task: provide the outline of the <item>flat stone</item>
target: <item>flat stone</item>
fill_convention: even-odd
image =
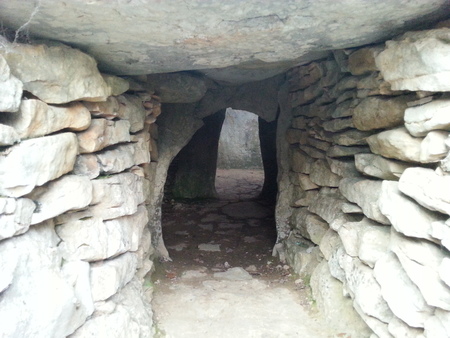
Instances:
[[[391,181],[383,181],[382,183],[380,197],[378,201],[378,204],[381,211],[390,221],[392,225],[397,231],[402,233],[407,236],[426,239],[433,240],[430,234],[432,227],[432,223],[437,221],[444,220],[443,215],[431,211],[422,207],[414,201],[402,194],[399,189],[399,183]]]
[[[220,246],[220,244],[199,244],[198,247],[199,250],[202,251],[215,252],[219,252],[221,251]]]
[[[77,175],[85,175],[90,179],[94,179],[100,175],[100,167],[97,158],[96,154],[84,154],[76,156],[76,159],[73,170],[73,173]]]
[[[329,260],[334,252],[340,247],[343,246],[342,241],[337,232],[332,229],[328,229],[322,238],[319,247],[323,255],[326,260]]]
[[[442,260],[442,261],[439,267],[439,275],[442,280],[449,286],[450,286],[450,258],[446,257]]]
[[[347,201],[339,194],[328,194],[322,190],[316,197],[315,201],[308,207],[308,210],[318,215],[323,219],[329,223],[331,223],[338,216],[336,215],[343,214],[341,210],[342,206]]]
[[[21,234],[27,231],[31,223],[33,213],[36,208],[36,204],[31,199],[23,198],[18,199],[2,197],[0,199],[0,240]]]
[[[4,57],[0,54],[0,112],[17,112],[19,108],[21,102],[23,83],[10,73],[10,69]]]
[[[354,159],[336,159],[327,157],[327,162],[330,168],[331,172],[343,178],[346,177],[360,177],[361,175],[356,169],[355,163]]]
[[[311,174],[311,166],[314,161],[314,159],[300,150],[301,149],[294,149],[292,152],[292,156],[290,156],[292,170],[296,172],[307,174]]]
[[[450,46],[445,42],[449,35],[450,28],[442,28],[438,29],[416,32],[409,32],[405,34],[398,39],[386,42],[386,48],[376,58],[376,63],[386,81],[390,83],[393,90],[426,91],[450,91],[450,84],[448,80],[450,68],[447,56],[450,50]],[[408,55],[407,58],[401,56]]]
[[[424,330],[419,328],[413,328],[409,326],[403,321],[396,317],[393,317],[391,321],[389,323],[388,328],[389,334],[390,334],[395,337],[419,338],[424,336]]]
[[[414,166],[415,165],[395,160],[387,159],[379,155],[368,153],[363,153],[359,154],[355,154],[355,161],[356,169],[365,175],[385,180],[389,180],[398,181],[402,173],[409,167]]]
[[[309,176],[309,175],[298,173],[296,173],[297,179],[298,177],[298,182],[301,188],[306,191],[309,190],[313,190],[319,188],[314,182],[312,182]]]
[[[74,165],[78,149],[76,136],[72,133],[64,133],[24,141],[10,148],[7,154],[0,155],[0,193],[5,196],[16,197],[22,196],[32,191],[35,186],[40,186],[51,180],[55,179],[72,170]]]
[[[381,294],[388,304],[394,314],[410,326],[414,327],[423,328],[425,323],[433,314],[433,308],[427,305],[421,293],[415,284],[409,278],[396,256],[392,253],[388,253],[376,262],[374,270],[374,275],[381,288]]]
[[[90,274],[92,297],[94,301],[98,301],[105,300],[112,296],[127,284],[133,277],[136,271],[137,265],[137,255],[133,253],[127,252],[115,258],[95,263],[91,263],[91,269]]]
[[[343,146],[347,146],[366,145],[367,143],[366,138],[368,138],[371,134],[370,132],[355,130],[357,129],[352,129],[350,130],[341,132],[333,134],[332,139],[332,140],[335,144]]]
[[[435,309],[435,315],[427,320],[425,323],[425,328],[424,333],[426,337],[446,337],[450,336],[450,312],[441,310],[442,309]]]
[[[440,244],[448,250],[450,250],[450,222],[447,220],[446,222],[442,221],[436,221],[431,224],[431,228],[429,232],[429,235],[436,239],[440,240]]]
[[[0,146],[7,146],[12,145],[16,143],[20,140],[20,138],[16,130],[8,125],[0,124]]]
[[[59,43],[60,44],[54,46],[21,44],[15,44],[8,49],[8,51],[0,50],[0,52],[6,60],[11,69],[11,73],[22,81],[23,85],[23,89],[33,94],[43,101],[50,104],[61,104],[73,101],[81,100],[92,101],[104,101],[110,94],[111,90],[102,77],[97,68],[96,62],[92,57],[77,50]],[[33,59],[33,63],[28,61]]]
[[[120,118],[119,113],[119,103],[117,98],[113,96],[109,96],[106,101],[98,102],[94,102],[84,101],[83,104],[90,112],[92,116],[98,117],[102,117],[108,119]]]
[[[380,196],[382,181],[377,181],[369,180],[362,178],[343,178],[340,183],[339,188],[342,194],[351,202],[355,203],[360,206],[367,217],[383,224],[389,225],[390,221],[382,214],[378,206],[379,194]]]
[[[323,123],[323,128],[327,131],[332,132],[336,132],[351,128],[354,128],[353,118],[343,118],[341,119],[334,119]]]
[[[421,168],[408,168],[402,175],[399,182],[399,188],[401,192],[412,198],[421,205],[430,210],[437,211],[445,214],[450,215],[450,176],[446,175],[440,175],[431,169]]]
[[[369,97],[362,100],[353,111],[353,123],[356,128],[363,131],[386,128],[392,128],[404,124],[404,113],[407,106],[407,102],[412,100],[412,97],[408,96],[399,96],[394,98],[390,97],[389,98],[377,97]]]
[[[203,271],[195,270],[187,270],[182,273],[181,279],[187,280],[198,279],[202,279],[206,277],[207,275],[208,274]]]
[[[88,129],[82,132],[77,134],[79,146],[79,153],[90,153],[98,151],[108,146],[123,142],[130,142],[130,123],[125,120],[111,121],[104,119],[93,119]]]
[[[310,276],[319,263],[322,261],[322,255],[318,247],[308,247],[308,243],[304,246],[298,244],[303,244],[291,233],[290,237],[283,243],[286,247],[286,253],[287,261],[292,268],[295,273],[301,276]]]
[[[361,153],[366,153],[370,151],[369,147],[365,146],[346,146],[334,145],[328,149],[326,153],[327,156],[332,157],[346,157]]]
[[[404,118],[405,122],[405,126],[408,130],[410,134],[417,137],[426,136],[429,131],[434,130],[445,130],[450,131],[450,119],[449,115],[450,107],[450,99],[441,99],[439,100],[434,100],[421,106],[411,107],[406,109]]]
[[[382,47],[368,47],[362,48],[357,50],[348,56],[348,67],[350,72],[354,75],[361,75],[372,72],[379,71],[375,62],[375,57],[378,53],[382,51]]]
[[[241,267],[233,267],[235,268],[231,268],[224,272],[217,272],[213,274],[214,278],[227,280],[238,281],[246,280],[250,280],[253,278],[252,277],[246,270]]]
[[[108,74],[101,74],[101,75],[108,86],[109,86],[110,90],[110,95],[113,96],[117,96],[122,94],[126,92],[130,88],[130,84],[128,80],[121,78],[120,77]]]
[[[222,207],[221,211],[228,216],[236,219],[263,218],[269,217],[271,213],[269,209],[261,205],[256,202],[240,202],[236,203],[232,203]]]
[[[317,160],[312,164],[311,168],[311,172],[309,176],[310,180],[314,183],[320,186],[338,187],[341,177],[332,172],[329,167],[328,163],[324,160]]]
[[[135,133],[143,129],[146,117],[148,113],[145,109],[141,98],[134,95],[123,94],[117,97],[119,105],[118,117],[125,120],[129,121],[130,127],[130,132]]]

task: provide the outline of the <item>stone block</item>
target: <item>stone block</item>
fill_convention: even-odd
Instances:
[[[400,38],[393,41],[387,41],[385,50],[376,57],[376,63],[384,79],[391,84],[392,90],[427,91],[450,91],[450,84],[449,80],[450,70],[450,63],[448,57],[450,50],[450,46],[447,42],[450,35],[450,28],[441,28],[432,30],[406,33]]]
[[[32,215],[37,205],[32,200],[25,198],[16,199],[12,198],[0,197],[0,240],[17,235],[21,234],[27,231],[31,223]]]
[[[99,262],[91,263],[91,270],[90,274],[92,297],[94,301],[100,301],[108,299],[115,294],[129,282],[130,282],[136,272],[137,264],[137,255],[133,253],[127,252],[115,258]]]
[[[337,132],[345,130],[350,128],[354,128],[354,125],[353,120],[350,116],[349,118],[334,119],[327,121],[323,123],[323,127],[326,131],[333,132]]]
[[[331,229],[328,229],[323,236],[320,242],[319,248],[323,255],[326,260],[329,260],[334,252],[341,246],[343,245],[341,240],[337,232]]]
[[[77,175],[85,175],[90,179],[94,179],[100,175],[100,167],[97,158],[96,154],[84,154],[76,156],[76,159],[73,170],[73,173]]]
[[[398,181],[402,173],[408,168],[415,165],[408,163],[399,161],[385,158],[381,156],[375,154],[367,153],[362,153],[358,154],[355,154],[355,161],[356,169],[360,172],[368,176],[369,176],[385,180]]]
[[[98,217],[84,217],[77,220],[73,220],[56,227],[56,231],[62,242],[58,245],[65,259],[70,260],[78,259],[86,261],[96,261],[113,257],[128,251],[134,251],[138,250],[143,230],[148,221],[148,217],[147,212],[144,206],[139,206],[138,210],[135,214],[105,221]]]
[[[32,191],[35,186],[40,186],[51,180],[55,179],[72,170],[75,162],[78,147],[76,135],[72,133],[63,133],[60,134],[27,140],[11,147],[6,154],[0,155],[0,193],[5,196],[16,197],[22,196]]]
[[[356,169],[355,162],[353,159],[347,160],[349,159],[335,159],[328,157],[326,159],[332,173],[336,174],[337,175],[342,178],[347,177],[360,177],[361,175]]]
[[[320,193],[316,196],[316,200],[308,207],[308,210],[318,215],[323,219],[329,223],[333,222],[339,215],[343,215],[341,210],[343,205],[346,201],[339,192],[328,193],[323,189],[321,189]]]
[[[419,328],[423,328],[425,323],[433,314],[433,308],[426,303],[420,291],[417,287],[410,279],[397,258],[394,253],[389,253],[375,263],[374,275],[381,288],[381,294],[388,304],[392,312],[399,318],[412,327]]]
[[[34,189],[27,197],[33,200],[36,204],[38,206],[32,215],[31,224],[37,224],[45,220],[55,217],[68,211],[82,209],[86,207],[91,203],[92,197],[92,184],[88,177],[84,176],[70,175],[66,175],[45,185]]]
[[[425,323],[425,328],[424,333],[425,337],[429,338],[434,337],[450,337],[450,312],[441,310],[436,308],[434,316],[428,319]]]
[[[7,146],[12,145],[16,143],[20,140],[20,138],[16,130],[8,125],[0,124],[0,146]]]
[[[327,156],[335,158],[340,157],[346,157],[361,153],[367,153],[370,151],[369,147],[365,146],[346,146],[334,145],[328,149],[326,153]]]
[[[332,139],[332,140],[335,144],[343,146],[347,146],[366,145],[367,143],[366,138],[373,134],[369,132],[356,130],[357,129],[351,129],[349,130],[333,134]]]
[[[147,113],[142,103],[142,99],[136,96],[132,95],[125,94],[117,97],[119,108],[118,115],[121,119],[128,120],[130,125],[130,133],[136,133],[144,128],[144,123]]]
[[[378,206],[378,202],[381,190],[382,181],[377,181],[360,178],[343,178],[340,183],[339,188],[344,197],[345,197],[351,202],[355,203],[360,206],[367,217],[383,224],[389,225],[390,221],[382,214]]]
[[[368,47],[362,48],[357,50],[348,56],[348,67],[350,72],[354,75],[362,75],[371,72],[378,71],[378,68],[375,62],[375,57],[382,51],[382,47]]]
[[[290,157],[291,161],[291,166],[293,171],[306,174],[310,174],[311,172],[311,168],[312,164],[314,161],[314,159],[307,155],[299,149],[293,149],[292,152],[292,156]],[[153,159],[153,154],[152,157]]]
[[[405,322],[398,318],[394,316],[390,322],[389,323],[388,328],[389,334],[390,334],[394,337],[417,338],[423,338],[424,336],[424,330],[419,328],[413,328],[407,325]]]
[[[11,73],[22,81],[23,85],[23,89],[33,94],[43,101],[50,104],[61,104],[77,100],[96,101],[104,101],[110,94],[111,90],[102,77],[97,68],[96,61],[90,56],[70,47],[60,44],[54,46],[23,44],[16,44],[7,50],[0,50],[0,54],[5,58],[11,69]]]
[[[0,112],[17,112],[19,108],[21,102],[23,83],[10,73],[10,69],[4,57],[0,54]]]
[[[446,175],[441,175],[431,169],[414,167],[416,168],[407,168],[400,178],[398,189],[404,194],[412,198],[421,205],[430,210],[437,211],[445,214],[450,215],[450,176]]]
[[[113,96],[117,96],[122,94],[126,92],[130,87],[130,82],[125,79],[121,78],[117,76],[106,74],[101,74],[101,75],[106,83],[110,89],[109,95]]]
[[[329,167],[328,163],[324,160],[316,160],[311,166],[311,172],[309,176],[311,181],[319,186],[338,187],[341,177],[332,172]]]
[[[93,119],[88,129],[82,132],[77,134],[79,145],[79,149],[80,153],[90,153],[98,151],[108,146],[123,142],[130,142],[130,126],[129,122],[125,120],[111,121],[104,119]]]
[[[439,275],[442,280],[445,283],[450,287],[450,259],[449,257],[445,257],[442,261],[439,268]]]
[[[405,126],[411,135],[418,137],[426,136],[429,131],[434,130],[445,130],[450,131],[450,99],[438,99],[440,100],[435,100],[420,106],[412,107],[406,109],[404,117],[405,122]]]
[[[74,103],[64,106],[51,106],[39,100],[31,99],[23,100],[17,113],[0,116],[0,122],[1,122],[14,128],[21,139],[25,139],[43,136],[53,133],[60,130],[65,129],[72,131],[80,131],[88,128],[91,122],[91,116],[88,110],[80,103]]]
[[[437,221],[444,220],[444,216],[438,213],[436,213],[422,207],[413,200],[409,198],[399,191],[399,182],[387,181],[382,181],[380,197],[378,203],[381,212],[388,218],[392,225],[397,231],[402,233],[407,236],[426,239],[433,240],[430,234],[432,227],[432,223]]]
[[[109,119],[119,118],[119,103],[116,97],[112,96],[109,96],[106,101],[98,102],[89,102],[87,101],[83,102],[84,106],[90,111],[91,115],[97,117],[101,117]]]
[[[436,221],[431,224],[431,228],[429,233],[434,239],[438,239],[440,242],[440,244],[450,251],[450,222],[448,219],[446,222],[442,221]]]

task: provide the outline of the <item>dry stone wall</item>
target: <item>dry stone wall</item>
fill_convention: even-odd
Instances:
[[[99,73],[94,59],[79,51],[63,45],[23,45],[13,44],[0,49],[0,231],[0,317],[2,321],[0,337],[89,337],[94,336],[149,337],[153,336],[151,307],[144,296],[143,277],[152,269],[151,254],[151,242],[146,205],[150,184],[144,171],[157,157],[156,143],[157,131],[155,121],[160,112],[160,104],[157,97],[144,90],[130,90],[130,83],[124,79]]]
[[[284,243],[287,259],[299,274],[311,275],[311,286],[319,307],[338,328],[348,331],[349,327],[357,328],[357,336],[386,337],[450,337],[450,331],[450,119],[450,28],[440,28],[431,30],[408,33],[384,44],[353,50],[335,51],[334,57],[292,69],[288,75],[293,120],[285,136],[290,145],[290,181],[293,193],[289,202],[292,214],[290,218],[291,233]]]

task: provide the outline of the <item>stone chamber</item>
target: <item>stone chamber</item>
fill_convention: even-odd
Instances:
[[[3,26],[0,50],[0,337],[153,337],[152,308],[144,294],[144,277],[152,273],[155,260],[170,259],[162,238],[161,207],[170,166],[176,174],[173,184],[181,197],[214,197],[214,182],[220,126],[227,108],[253,112],[259,116],[262,159],[265,172],[264,196],[275,201],[277,240],[272,253],[301,276],[308,276],[317,307],[332,325],[343,328],[358,323],[362,337],[450,337],[450,37],[449,10],[447,1],[342,2],[338,16],[317,14],[319,4],[337,12],[336,5],[325,2],[286,1],[286,8],[252,9],[251,19],[223,20],[208,33],[208,10],[220,8],[220,3],[194,1],[185,14],[173,9],[173,20],[182,32],[170,30],[161,13],[170,11],[163,3],[124,1],[63,2],[56,4],[44,0],[0,2],[0,16]],[[145,32],[122,31],[113,22],[139,23],[140,15],[154,15]],[[189,33],[194,16],[203,33]],[[234,15],[250,15],[250,9],[245,6]],[[237,8],[223,5],[224,16]],[[171,33],[160,37],[157,25]],[[313,13],[298,18],[296,10]],[[144,44],[154,31],[154,44]],[[291,17],[279,14],[292,11]]]

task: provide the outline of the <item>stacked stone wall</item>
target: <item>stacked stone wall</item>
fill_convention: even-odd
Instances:
[[[152,337],[152,310],[144,295],[143,278],[153,267],[149,257],[152,252],[146,205],[150,183],[145,176],[146,169],[157,159],[156,141],[157,131],[155,121],[160,112],[159,99],[136,84],[120,78],[99,73],[94,59],[78,50],[62,45],[26,45],[12,44],[0,49],[0,265],[2,269],[0,276],[0,337],[78,337],[95,336]]]
[[[318,306],[336,326],[348,331],[349,327],[358,328],[359,336],[386,337],[450,337],[450,331],[450,126],[450,43],[450,28],[442,28],[426,31],[410,32],[384,44],[357,49],[336,51],[331,58],[291,69],[288,73],[292,122],[285,136],[289,144],[291,199],[288,203],[291,211],[289,236],[284,242],[286,258],[299,274],[311,277],[311,284]]]

